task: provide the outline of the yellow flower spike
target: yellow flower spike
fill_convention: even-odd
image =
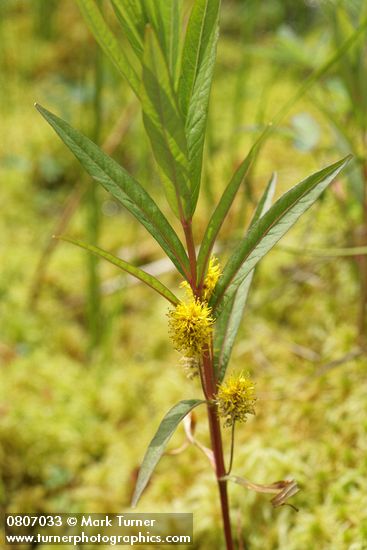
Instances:
[[[207,273],[204,281],[203,290],[203,300],[208,301],[218,281],[218,280],[222,273],[222,271],[217,258],[213,255],[210,259]]]
[[[248,414],[255,414],[255,402],[256,400],[254,383],[242,373],[237,376],[233,375],[220,385],[217,392],[216,399],[218,407],[218,414],[225,419],[224,426],[230,427],[236,422],[246,422]]]
[[[168,312],[169,322],[169,332],[176,350],[183,352],[186,357],[198,357],[209,343],[213,328],[214,319],[211,316],[211,310],[206,303],[199,300],[192,296],[186,301],[182,301],[172,310]]]

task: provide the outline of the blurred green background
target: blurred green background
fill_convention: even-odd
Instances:
[[[147,233],[100,188],[96,188],[32,106],[36,100],[96,140],[145,185],[167,212],[135,99],[94,42],[74,2],[67,0],[0,0],[0,8],[0,430],[0,508],[2,512],[127,512],[137,469],[161,417],[177,400],[201,396],[198,382],[188,381],[167,337],[166,303],[106,263],[97,263],[72,245],[51,239],[51,235],[63,233],[95,243],[138,265],[147,265],[168,285],[177,290],[179,282]],[[243,369],[255,379],[258,394],[257,415],[238,430],[234,472],[262,484],[294,476],[302,490],[292,501],[299,512],[287,506],[273,510],[267,496],[250,492],[239,486],[230,487],[233,528],[244,537],[250,550],[367,550],[367,433],[365,325],[363,319],[363,257],[334,253],[337,249],[367,244],[365,199],[367,99],[366,32],[346,55],[296,103],[262,150],[222,232],[223,249],[230,247],[229,234],[241,235],[272,172],[278,172],[280,194],[310,173],[352,151],[355,158],[350,168],[259,267],[232,361],[232,369]],[[271,0],[223,0],[221,29],[206,148],[206,167],[195,227],[197,243],[225,184],[265,123],[269,122],[313,70],[321,66],[361,23],[367,11],[366,1]],[[178,455],[164,457],[136,511],[194,512],[195,549],[221,549],[221,522],[216,483],[204,456],[193,447]],[[205,415],[199,409],[197,433],[201,441],[208,443]],[[185,434],[180,427],[169,446],[173,449],[183,444]],[[105,16],[115,23],[108,1],[104,1]]]

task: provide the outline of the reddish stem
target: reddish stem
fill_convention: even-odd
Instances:
[[[209,349],[203,353],[203,365],[205,388],[205,392],[209,400],[207,408],[210,434],[215,463],[215,468],[221,504],[222,517],[227,550],[233,550],[233,542],[231,528],[227,487],[227,481],[222,479],[226,474],[223,451],[223,446],[221,432],[216,403],[215,404],[216,385],[214,377],[213,359]]]
[[[209,426],[211,441],[215,464],[215,469],[220,498],[222,516],[226,546],[226,550],[234,550],[231,528],[227,487],[227,481],[223,479],[226,473],[223,451],[223,447],[221,431],[215,399],[217,382],[215,378],[213,358],[213,342],[202,354],[202,363],[200,372],[203,391],[207,401],[207,409]],[[181,221],[186,241],[189,260],[191,277],[189,282],[191,286],[194,296],[200,299],[202,289],[197,286],[197,261],[192,229],[192,219],[186,220],[182,218]]]

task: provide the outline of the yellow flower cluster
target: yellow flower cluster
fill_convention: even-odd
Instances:
[[[230,376],[226,382],[224,382],[219,386],[216,398],[219,415],[225,419],[224,425],[228,427],[232,426],[236,421],[245,422],[248,414],[255,414],[255,402],[256,400],[254,383],[248,378],[241,374],[237,376]]]
[[[212,333],[214,320],[211,316],[211,310],[205,302],[201,302],[192,296],[188,301],[180,302],[175,309],[169,312],[169,333],[177,350],[183,352],[186,357],[198,357],[203,351],[208,344]]]
[[[209,263],[208,271],[204,281],[203,290],[203,299],[200,300],[194,296],[188,282],[181,283],[181,287],[185,288],[187,295],[187,299],[181,302],[172,310],[168,312],[169,322],[169,333],[176,349],[184,354],[185,358],[192,358],[199,359],[205,348],[209,345],[211,336],[213,331],[214,320],[211,309],[208,305],[208,301],[213,290],[220,276],[221,272],[217,259],[213,256]],[[195,360],[195,366],[199,363]]]
[[[222,271],[217,258],[213,255],[210,259],[208,268],[206,276],[204,280],[202,297],[202,301],[208,302],[222,272]],[[192,296],[192,291],[190,286],[188,282],[184,281],[180,286],[186,290],[189,296]]]
[[[206,277],[204,281],[203,292],[203,301],[209,301],[211,295],[215,287],[222,272],[218,261],[216,257],[212,256],[210,260]]]

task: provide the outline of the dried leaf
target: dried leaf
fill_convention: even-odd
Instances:
[[[254,483],[245,478],[237,476],[225,476],[224,479],[234,482],[254,491],[261,493],[269,493],[277,495],[272,498],[271,502],[274,507],[277,507],[285,505],[289,505],[297,511],[299,510],[285,501],[292,497],[300,490],[295,480],[283,480],[268,484],[260,484]]]

